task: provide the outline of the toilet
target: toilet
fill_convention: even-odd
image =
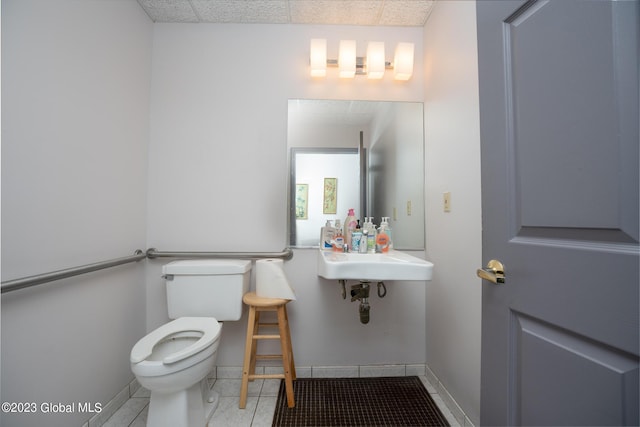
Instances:
[[[217,394],[209,391],[207,377],[214,367],[221,334],[223,321],[236,321],[241,318],[243,306],[242,297],[249,289],[251,260],[181,260],[164,265],[162,271],[166,284],[168,314],[171,321],[154,330],[138,341],[132,349],[130,356],[131,369],[140,384],[151,392],[147,421],[147,426],[154,427],[172,426],[201,427],[205,426],[217,405]]]

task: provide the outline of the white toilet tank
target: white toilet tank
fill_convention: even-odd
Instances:
[[[174,319],[181,317],[213,317],[219,321],[236,321],[241,318],[243,305],[242,297],[249,290],[251,261],[247,260],[240,260],[205,259],[201,260],[187,260],[175,261],[163,266],[162,272],[166,282],[168,309],[169,318]]]

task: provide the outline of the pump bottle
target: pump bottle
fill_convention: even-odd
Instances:
[[[327,220],[325,226],[321,228],[320,247],[321,250],[328,250],[328,251],[332,250],[333,246],[332,240],[333,240],[335,235],[336,229],[331,225],[331,220]]]
[[[388,252],[390,248],[391,242],[391,233],[390,228],[388,224],[388,217],[383,217],[376,239],[376,247],[377,251],[384,253]]]

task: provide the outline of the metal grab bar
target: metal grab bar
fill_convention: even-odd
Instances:
[[[50,282],[100,270],[142,260],[146,258],[229,258],[251,259],[270,258],[281,258],[287,260],[293,258],[293,252],[290,247],[285,249],[281,252],[163,252],[151,247],[145,253],[139,249],[135,251],[134,255],[109,260],[51,272],[51,273],[40,274],[2,282],[0,293],[15,291],[44,283]]]
[[[80,266],[32,276],[6,281],[1,283],[1,293],[5,293],[45,283],[75,276],[128,263],[140,261],[148,256],[141,250],[136,250],[134,255]]]
[[[195,252],[191,251],[177,252],[159,251],[153,247],[147,250],[146,255],[149,259],[160,258],[160,257],[167,258],[224,258],[247,259],[278,258],[289,260],[293,257],[293,252],[289,247],[280,252]]]
[[[248,259],[275,258],[281,258],[289,261],[293,256],[293,252],[289,247],[280,252],[168,252],[158,251],[154,248],[150,248],[145,253],[141,250],[136,250],[134,255],[90,264],[22,278],[5,281],[1,283],[0,293],[5,293],[49,282],[67,278],[124,264],[139,261],[146,258],[152,259],[161,257],[168,258],[225,258]]]

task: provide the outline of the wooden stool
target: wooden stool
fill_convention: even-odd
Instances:
[[[295,407],[293,388],[293,382],[296,378],[296,374],[286,307],[289,300],[285,299],[258,297],[255,292],[249,292],[243,296],[243,302],[250,307],[248,322],[241,389],[239,406],[242,410],[246,405],[248,386],[248,382],[257,379],[274,379],[279,378],[285,380],[288,407]],[[284,374],[255,374],[256,359],[282,359]],[[279,339],[281,344],[281,354],[271,355],[257,355],[257,341],[262,339]],[[277,312],[277,323],[260,323],[260,313],[267,311]],[[278,327],[278,334],[259,334],[259,327]]]

